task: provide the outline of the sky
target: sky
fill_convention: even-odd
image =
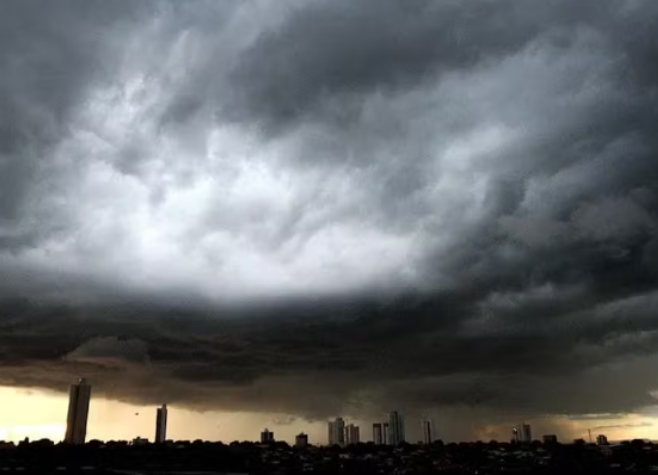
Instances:
[[[265,426],[289,440],[302,429],[323,443],[328,418],[342,416],[366,426],[396,409],[406,414],[411,440],[421,433],[412,421],[430,415],[444,440],[508,439],[512,425],[531,420],[536,434],[556,432],[568,440],[593,427],[614,437],[651,437],[658,408],[658,216],[658,44],[654,41],[658,3],[652,0],[441,1],[343,0],[235,1],[7,0],[0,2],[0,316],[0,437],[61,433],[68,385],[85,376],[93,386],[90,438],[151,436],[155,405],[170,404],[175,438],[255,439]]]

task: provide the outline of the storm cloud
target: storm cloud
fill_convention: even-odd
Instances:
[[[0,3],[0,354],[0,384],[61,389],[81,375],[91,378],[100,395],[140,403],[176,403],[193,407],[280,412],[311,419],[346,413],[371,416],[394,408],[412,412],[470,407],[496,414],[511,412],[527,415],[625,413],[654,403],[658,333],[658,137],[658,47],[653,38],[658,18],[658,4],[650,0],[545,1],[417,2],[411,4],[391,1],[191,2],[8,1]]]

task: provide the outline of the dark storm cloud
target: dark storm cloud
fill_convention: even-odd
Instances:
[[[649,1],[517,2],[315,2],[273,8],[252,3],[236,8],[161,3],[136,11],[131,4],[59,4],[48,12],[9,2],[0,7],[27,28],[0,22],[2,41],[0,97],[5,112],[0,119],[0,259],[2,384],[62,388],[82,374],[92,378],[101,395],[143,403],[173,402],[198,407],[288,412],[314,418],[350,411],[372,414],[393,408],[422,412],[437,405],[542,414],[624,413],[654,403],[658,296],[658,173],[656,44],[652,39],[658,4]],[[233,291],[244,291],[234,299],[221,299]]]
[[[122,365],[127,363],[144,364],[148,364],[148,355],[146,346],[144,342],[140,340],[114,337],[103,337],[101,338],[95,338],[87,341],[64,357],[64,360],[103,365]]]
[[[57,4],[49,2],[31,1],[20,2],[11,0],[2,4],[0,23],[0,67],[2,74],[0,81],[0,129],[0,249],[18,250],[32,246],[46,235],[57,231],[58,225],[39,209],[38,201],[48,197],[60,180],[68,181],[53,164],[50,155],[66,133],[70,116],[85,97],[85,92],[94,82],[103,80],[116,65],[116,52],[108,39],[128,27],[139,15],[141,7],[121,0],[112,4],[67,0]],[[43,173],[50,175],[49,186],[43,186]],[[36,201],[38,206],[27,206]]]
[[[164,396],[168,401],[200,408],[219,407],[229,409],[266,410],[297,413],[309,418],[324,417],[355,407],[363,414],[374,414],[394,406],[417,411],[441,405],[492,408],[499,411],[522,410],[532,413],[578,413],[617,410],[629,411],[654,401],[648,393],[658,383],[650,371],[655,363],[650,339],[642,352],[644,335],[655,340],[655,334],[626,329],[621,337],[602,337],[582,344],[567,331],[538,329],[533,335],[515,328],[494,335],[470,334],[462,329],[444,330],[408,312],[403,318],[373,310],[373,321],[359,318],[351,322],[331,322],[330,314],[313,309],[314,320],[277,318],[217,321],[216,316],[183,314],[171,319],[149,314],[145,309],[113,309],[112,314],[84,311],[76,319],[66,308],[37,310],[24,303],[21,311],[16,303],[12,313],[8,307],[4,314],[16,316],[3,329],[4,384],[27,384],[63,389],[68,379],[80,374],[92,378],[98,393],[138,403],[157,403]],[[306,396],[302,402],[294,396],[301,390]],[[631,363],[614,365],[631,357]],[[131,339],[111,335],[130,334]]]
[[[231,77],[238,87],[244,106],[258,116],[263,115],[276,122],[286,121],[315,112],[324,99],[331,100],[337,96],[358,101],[360,95],[398,87],[410,87],[425,81],[436,81],[438,73],[472,67],[482,60],[493,61],[520,48],[546,27],[547,10],[544,6],[534,9],[521,7],[517,2],[482,2],[470,5],[450,1],[438,3],[425,1],[408,4],[369,1],[356,3],[343,2],[316,2],[294,11],[283,27],[263,34],[245,53]]]
[[[513,1],[466,4],[455,1],[437,2],[423,1],[409,5],[391,1],[339,2],[314,2],[293,12],[282,27],[267,31],[243,53],[230,77],[235,84],[238,98],[250,117],[256,116],[278,123],[317,113],[324,101],[341,101],[341,108],[351,110],[349,103],[374,92],[410,88],[440,80],[442,74],[472,69],[482,63],[489,64],[501,61],[541,37],[545,37],[555,48],[566,48],[573,39],[569,37],[581,29],[613,30],[610,40],[630,27],[640,28],[631,39],[621,38],[638,79],[652,78],[654,67],[645,59],[655,53],[654,47],[638,38],[650,31],[652,23],[648,18],[657,11],[646,2],[628,3],[622,8],[611,2],[582,1],[575,5],[571,2],[556,0],[530,6]],[[638,15],[641,10],[650,15]]]

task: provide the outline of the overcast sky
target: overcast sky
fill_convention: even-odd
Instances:
[[[658,133],[658,2],[651,0],[436,1],[342,0],[239,1],[3,0],[0,6],[0,385],[61,390],[80,376],[91,378],[97,395],[141,405],[168,402],[193,409],[286,414],[315,421],[340,414],[368,420],[394,408],[410,414],[466,414],[483,426],[510,418],[638,413],[656,404],[651,391],[658,389]]]

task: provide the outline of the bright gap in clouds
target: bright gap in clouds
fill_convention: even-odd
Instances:
[[[400,168],[396,158],[407,150],[377,150],[379,163],[365,166],[356,158],[339,156],[352,153],[350,146],[322,145],[327,133],[307,124],[274,140],[264,141],[257,133],[240,126],[218,123],[211,113],[200,112],[191,123],[172,128],[161,124],[165,77],[125,72],[112,87],[97,87],[88,96],[48,166],[51,179],[44,181],[54,199],[37,205],[44,220],[52,219],[58,229],[38,246],[24,252],[21,260],[36,268],[92,277],[110,285],[147,292],[172,291],[197,295],[219,302],[256,298],[338,294],[368,290],[419,288],[422,284],[419,268],[429,247],[449,249],[456,230],[477,222],[485,212],[491,170],[515,137],[504,124],[489,123],[453,136],[442,125],[436,138],[417,137],[432,159],[415,165],[424,171],[424,184],[410,197],[423,205],[425,212],[390,220],[394,208],[406,209],[394,196],[388,196],[381,172],[393,179],[425,153],[409,149],[410,160]],[[440,101],[447,89],[462,88],[467,77],[437,86],[434,92],[420,91],[395,95],[384,101],[376,95],[365,101],[358,136],[351,139],[356,150],[378,139],[377,122],[419,100]],[[408,120],[414,126],[400,132],[402,136],[415,135],[411,128],[429,133],[435,118],[432,108]],[[300,146],[299,136],[318,137],[318,148]],[[382,196],[390,202],[382,207]],[[468,90],[475,94],[478,84]]]
[[[352,210],[367,207],[369,198],[360,181],[362,177],[348,169],[333,171],[311,168],[296,169],[285,164],[293,146],[284,139],[263,147],[249,131],[199,121],[195,137],[201,142],[192,145],[175,133],[161,134],[149,112],[156,100],[146,84],[140,77],[125,81],[123,90],[101,90],[92,94],[48,166],[54,179],[45,182],[57,197],[48,203],[38,203],[42,216],[57,218],[59,229],[38,247],[25,251],[22,261],[43,269],[99,278],[113,284],[146,291],[171,290],[196,293],[218,301],[255,297],[282,297],[300,294],[333,294],[398,285],[413,278],[413,263],[417,259],[413,230],[393,231],[380,226],[365,213]],[[57,180],[59,170],[76,170],[74,178]]]
[[[457,236],[486,217],[490,187],[499,178],[518,179],[526,165],[507,165],[523,135],[513,126],[526,120],[490,99],[515,95],[523,87],[510,87],[509,78],[520,78],[519,70],[534,72],[537,87],[551,91],[551,71],[560,79],[580,66],[569,58],[554,62],[535,51],[544,40],[498,63],[486,63],[473,71],[448,74],[435,84],[392,94],[374,93],[361,98],[359,116],[350,131],[337,140],[331,129],[308,119],[269,140],[245,126],[223,124],[212,106],[197,103],[185,121],[167,119],[176,107],[178,86],[191,80],[184,72],[207,62],[202,32],[183,31],[163,46],[155,46],[164,26],[156,21],[130,38],[131,45],[144,45],[140,62],[127,53],[110,80],[92,86],[74,112],[65,137],[42,172],[49,177],[40,184],[49,200],[34,205],[54,230],[38,246],[23,252],[20,261],[36,268],[93,277],[106,284],[151,292],[174,290],[219,301],[260,297],[287,297],[306,294],[327,295],[375,289],[402,289],[423,284],[420,268],[431,248],[434,254],[449,252]],[[229,61],[226,51],[213,44],[218,59]],[[575,95],[571,98],[588,102],[589,95]],[[471,124],[461,131],[453,127],[460,122]],[[537,104],[549,112],[558,106]],[[595,70],[606,69],[593,58]],[[596,41],[588,36],[577,44]]]
[[[158,64],[147,58],[143,64],[127,57],[111,82],[93,87],[74,114],[66,137],[58,146],[48,170],[49,203],[38,203],[39,213],[57,229],[37,247],[26,250],[20,260],[36,268],[93,277],[106,284],[151,292],[174,291],[221,301],[311,294],[327,295],[376,289],[402,289],[422,286],[420,267],[431,248],[435,254],[449,253],[456,237],[486,216],[491,182],[506,174],[516,179],[515,170],[506,170],[506,158],[519,141],[519,133],[502,119],[501,109],[488,98],[510,95],[509,75],[496,73],[499,66],[516,73],[520,64],[545,76],[548,65],[529,52],[469,73],[450,74],[434,86],[389,95],[373,94],[363,99],[361,117],[339,145],[329,130],[308,121],[269,141],[246,127],[218,122],[215,112],[200,105],[189,120],[171,125],[165,120],[174,100],[169,91],[185,79],[182,66],[205,59],[182,55],[180,44],[196,44],[197,36],[180,35]],[[479,117],[467,130],[453,131],[453,125],[464,120],[466,113]],[[381,135],[387,126],[398,134],[402,148]],[[395,186],[418,187],[411,193],[393,194]],[[157,23],[144,33],[146,41],[159,34]],[[398,178],[410,169],[412,177],[406,185]],[[574,66],[561,64],[560,72]],[[423,177],[416,184],[413,172]]]

